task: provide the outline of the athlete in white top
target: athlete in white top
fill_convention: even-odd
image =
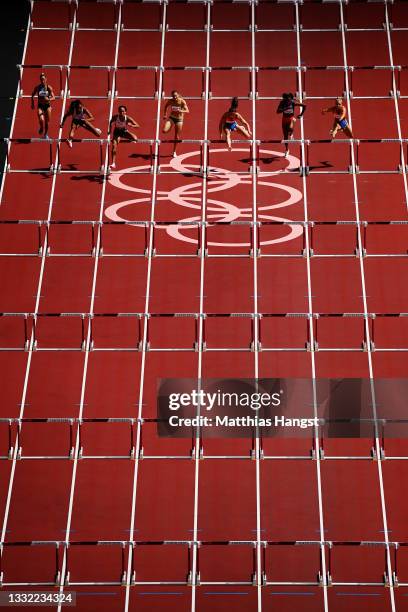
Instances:
[[[44,138],[48,138],[48,129],[51,116],[51,103],[55,98],[53,88],[49,85],[45,74],[41,72],[40,78],[40,82],[33,90],[31,97],[31,106],[34,111],[35,106],[34,99],[36,95],[38,99],[37,106],[37,112],[39,123],[39,133],[40,135],[44,134]]]
[[[121,139],[124,138],[133,142],[137,142],[137,136],[128,130],[129,126],[136,128],[140,127],[138,123],[131,117],[127,113],[127,107],[123,105],[118,107],[118,113],[111,118],[109,130],[112,136],[112,148],[111,153],[112,161],[110,167],[115,169],[116,165],[116,161],[117,147]],[[112,135],[112,127],[114,128]]]
[[[163,115],[163,119],[164,123],[162,133],[168,133],[174,125],[175,130],[175,138],[173,150],[173,157],[177,156],[176,155],[177,142],[180,138],[183,126],[184,114],[189,113],[189,110],[186,102],[176,90],[171,91],[171,98],[166,102]],[[167,114],[170,107],[170,115]]]
[[[75,100],[70,105],[68,112],[64,116],[60,126],[62,129],[65,122],[70,115],[72,118],[71,126],[69,136],[66,143],[72,148],[72,140],[78,127],[82,127],[96,136],[100,136],[102,131],[91,124],[94,118],[91,112],[83,106],[81,100]]]

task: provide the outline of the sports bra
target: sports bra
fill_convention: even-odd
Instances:
[[[288,102],[283,102],[282,107],[282,111],[284,115],[293,115],[295,111],[295,105],[294,101],[286,101]]]
[[[48,86],[46,86],[40,85],[38,89],[38,97],[40,98],[44,98],[49,96],[50,94],[50,90]]]
[[[78,119],[81,120],[85,119],[86,115],[85,110],[84,112],[84,108],[82,111],[78,111],[74,110],[73,117],[74,119]]]
[[[119,129],[126,129],[128,122],[128,118],[126,114],[124,118],[125,119],[120,119],[119,115],[118,115],[115,120],[115,127]]]

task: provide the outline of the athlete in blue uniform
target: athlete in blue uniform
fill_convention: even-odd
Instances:
[[[222,115],[219,124],[220,137],[227,141],[228,148],[231,152],[232,147],[231,142],[231,133],[235,131],[241,132],[246,138],[250,138],[252,134],[248,122],[237,112],[238,104],[238,98],[234,97],[231,102],[231,105],[228,111]]]
[[[334,114],[334,121],[332,129],[329,131],[333,139],[334,139],[338,131],[342,130],[347,137],[352,139],[354,138],[353,134],[346,117],[347,111],[342,98],[338,97],[335,101],[335,105],[331,107],[326,108],[322,110],[322,115],[330,112]]]

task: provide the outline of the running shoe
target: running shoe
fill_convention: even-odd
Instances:
[[[68,139],[67,138],[67,142],[66,140],[68,146],[71,148],[73,147],[73,145],[72,140]]]
[[[101,130],[98,128],[95,129],[95,130],[98,136],[102,135],[101,134]]]

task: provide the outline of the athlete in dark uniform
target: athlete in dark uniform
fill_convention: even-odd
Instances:
[[[292,93],[284,93],[276,111],[278,114],[282,114],[282,128],[283,136],[285,141],[289,140],[293,138],[294,124],[296,120],[295,113],[295,107],[298,106],[302,108],[301,112],[299,113],[298,118],[302,117],[306,109],[305,105],[297,100]],[[285,142],[285,157],[287,157],[289,153],[289,147],[288,142]]]
[[[33,111],[35,107],[34,99],[36,95],[38,99],[37,104],[37,111],[39,123],[39,135],[43,134],[45,138],[48,138],[48,129],[51,116],[51,103],[55,98],[53,88],[49,85],[45,74],[41,72],[40,78],[40,82],[33,90],[31,98],[31,104]]]
[[[82,127],[96,136],[100,136],[102,131],[91,124],[94,118],[90,111],[82,105],[81,100],[75,100],[70,105],[68,112],[64,116],[60,126],[62,129],[68,117],[72,117],[71,127],[67,143],[72,148],[72,140],[78,127]]]
[[[136,128],[140,127],[134,119],[127,114],[127,107],[123,105],[118,107],[118,113],[113,116],[110,121],[110,134],[113,126],[112,145],[112,150],[111,154],[112,158],[111,168],[116,168],[116,161],[117,147],[121,139],[124,138],[136,142],[137,140],[137,136],[128,130],[128,126]]]

